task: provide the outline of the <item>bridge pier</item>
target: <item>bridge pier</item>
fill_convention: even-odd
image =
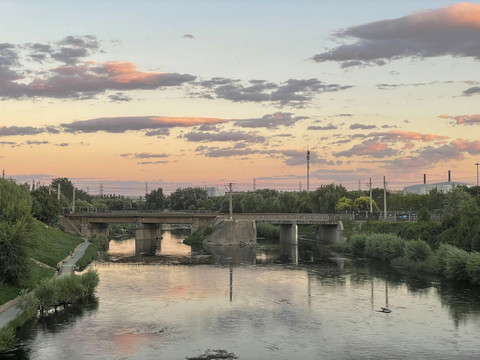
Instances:
[[[298,228],[297,224],[279,224],[280,249],[280,253],[281,257],[287,258],[295,264],[298,265]]]
[[[335,243],[341,243],[346,241],[343,235],[343,224],[341,221],[337,224],[322,224],[318,225],[317,230],[316,238],[322,243],[330,244]]]
[[[279,227],[279,231],[280,243],[293,245],[297,245],[298,243],[298,228],[297,224],[280,224]]]
[[[81,235],[86,237],[89,238],[93,237],[94,235],[98,235],[102,234],[106,236],[110,235],[109,234],[109,224],[105,223],[88,223],[84,224],[80,224],[80,231]]]
[[[154,255],[157,249],[157,241],[159,238],[158,234],[159,228],[158,224],[143,223],[137,222],[135,232],[135,250],[136,254],[150,254]]]

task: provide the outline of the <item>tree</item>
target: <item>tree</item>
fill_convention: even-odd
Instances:
[[[353,209],[356,211],[369,211],[370,209],[370,198],[366,196],[362,196],[354,200],[353,205]],[[372,210],[376,211],[380,210],[379,209],[375,201],[372,198]]]
[[[243,195],[241,201],[240,201],[243,213],[253,213],[258,212],[258,209],[261,208],[262,204],[264,200],[262,196],[260,194],[253,192],[247,192],[249,193]]]
[[[281,193],[278,197],[279,207],[280,212],[289,213],[296,213],[298,212],[299,204],[299,199],[297,194],[293,192],[283,192],[285,193]]]
[[[347,195],[347,189],[341,185],[330,184],[328,185],[323,185],[313,192],[310,193],[312,198],[312,203],[313,205],[312,212],[323,213],[335,213],[335,207],[340,198]]]
[[[351,211],[353,208],[353,201],[350,199],[344,196],[338,201],[335,207],[336,212],[338,212]]]
[[[182,189],[178,189],[169,196],[168,199],[170,209],[175,210],[185,210],[189,209],[192,205],[197,209],[200,201],[205,199],[209,196],[206,190],[198,187],[189,187]]]
[[[28,251],[28,247],[32,244],[33,238],[33,216],[31,215],[32,207],[32,199],[27,187],[17,185],[12,181],[0,179],[0,279],[8,283],[15,285],[19,285],[27,276],[29,260]]]
[[[419,210],[418,215],[418,221],[421,222],[429,222],[430,220],[430,213],[427,207],[424,206]]]
[[[61,208],[59,203],[54,195],[49,193],[49,187],[43,186],[31,192],[32,200],[32,213],[35,218],[44,223],[51,226],[55,225],[58,221],[58,216],[60,212]]]
[[[163,188],[158,188],[145,195],[146,198],[145,207],[148,210],[162,210],[165,208],[166,202],[166,198],[163,192]]]
[[[64,195],[69,203],[71,203],[73,198],[73,190],[74,186],[72,182],[67,178],[56,178],[51,181],[51,183],[52,191],[56,192],[58,188],[59,183],[60,185],[60,193]]]

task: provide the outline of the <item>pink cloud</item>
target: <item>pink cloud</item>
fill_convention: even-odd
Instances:
[[[416,141],[429,142],[439,140],[444,140],[449,138],[448,136],[444,136],[432,134],[424,134],[416,132],[408,131],[393,130],[388,132],[373,132],[367,135],[370,137],[377,137],[381,138],[386,141],[404,141],[408,142],[416,140]]]
[[[480,154],[480,140],[469,141],[467,140],[461,139],[457,139],[451,142],[452,146],[460,151],[465,151],[473,155],[474,154]]]
[[[476,114],[472,115],[466,115],[456,116],[440,115],[439,117],[443,119],[450,119],[455,120],[456,125],[467,125],[480,124],[480,114]]]

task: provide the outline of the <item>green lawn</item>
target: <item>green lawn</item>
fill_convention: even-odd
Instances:
[[[66,233],[35,220],[34,239],[34,243],[30,252],[30,257],[36,260],[55,268],[58,263],[69,255],[83,240],[80,236]],[[27,281],[22,286],[16,287],[6,284],[0,283],[0,305],[1,305],[16,297],[20,293],[21,289],[26,288],[31,289],[35,287],[42,279],[52,277],[55,273],[55,269],[47,269],[36,264],[32,260]]]
[[[84,241],[80,236],[62,232],[62,231],[46,225],[36,220],[35,225],[35,237],[34,246],[32,250],[32,258],[43,263],[56,268],[57,263],[67,257],[76,247],[78,245]]]

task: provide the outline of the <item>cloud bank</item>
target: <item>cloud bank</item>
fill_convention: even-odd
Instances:
[[[334,61],[341,62],[344,68],[352,66],[367,65],[382,65],[392,60],[404,58],[424,58],[450,55],[456,57],[468,57],[480,60],[480,4],[459,3],[443,8],[419,12],[399,18],[373,22],[340,30],[334,33],[333,37],[340,40],[347,39],[353,39],[352,43],[346,43],[330,50],[313,56],[313,60],[317,62]]]

